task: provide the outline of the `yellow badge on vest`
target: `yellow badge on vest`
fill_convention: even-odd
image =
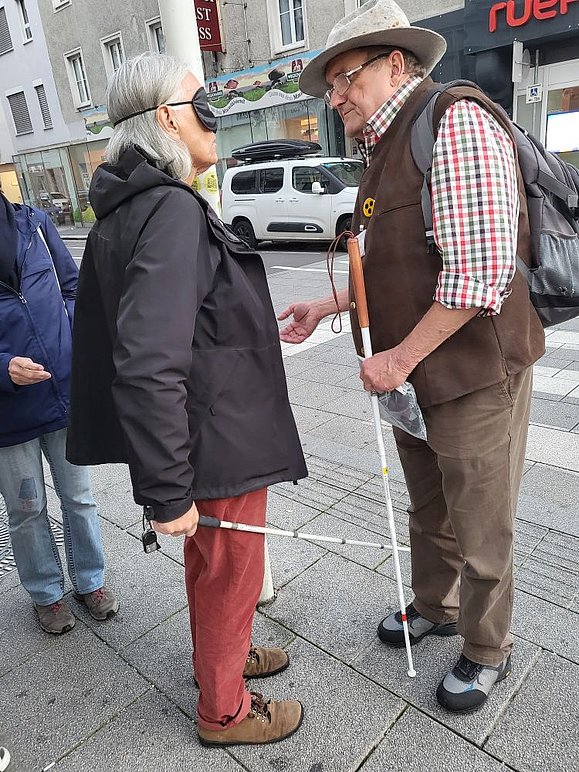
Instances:
[[[374,211],[375,203],[375,199],[369,197],[364,201],[362,209],[364,216],[368,217],[368,218],[372,217]]]

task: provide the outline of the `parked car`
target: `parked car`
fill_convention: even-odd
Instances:
[[[222,218],[236,234],[254,248],[261,241],[285,241],[296,240],[329,241],[350,227],[359,183],[364,167],[362,162],[350,158],[328,157],[312,154],[322,149],[314,143],[295,141],[268,141],[236,149],[231,155],[242,163],[226,170],[222,185]]]

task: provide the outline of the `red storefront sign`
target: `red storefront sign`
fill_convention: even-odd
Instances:
[[[499,19],[504,13],[504,22],[511,28],[523,26],[532,20],[541,21],[554,18],[558,16],[567,14],[570,6],[579,0],[525,0],[523,7],[516,8],[514,0],[508,0],[494,3],[490,9],[488,19],[488,28],[491,33],[495,33],[499,24]]]
[[[223,51],[223,47],[221,39],[221,32],[219,16],[218,0],[195,0],[195,5],[200,49],[206,51]]]

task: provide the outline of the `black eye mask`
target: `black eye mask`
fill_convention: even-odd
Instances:
[[[169,103],[164,103],[168,106],[172,106],[191,105],[196,114],[203,126],[213,133],[217,132],[217,119],[210,109],[206,92],[204,88],[200,87],[195,93],[191,100]],[[115,127],[121,123],[129,119],[147,112],[156,110],[158,106],[148,108],[135,112],[116,121],[113,125]]]

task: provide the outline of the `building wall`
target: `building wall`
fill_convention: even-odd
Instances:
[[[41,2],[41,14],[47,40],[50,60],[65,119],[70,122],[78,120],[80,111],[74,105],[64,54],[80,47],[82,51],[92,106],[97,107],[104,105],[107,82],[101,39],[120,31],[126,59],[149,49],[150,45],[145,21],[159,15],[157,0],[135,0],[129,4],[115,0],[71,0],[70,4],[55,12],[49,0]]]
[[[27,0],[26,4],[33,38],[24,44],[19,12],[16,3],[11,0],[0,0],[0,7],[4,7],[14,49],[0,56],[0,100],[8,132],[11,139],[11,153],[18,153],[34,148],[50,146],[68,142],[75,133],[79,131],[78,114],[72,126],[67,126],[61,110],[54,80],[52,76],[50,62],[42,25],[36,0]],[[34,132],[16,136],[12,115],[6,94],[14,91],[24,91]],[[33,84],[40,80],[44,86],[53,126],[45,130],[37,95]],[[45,4],[52,5],[49,0]]]

